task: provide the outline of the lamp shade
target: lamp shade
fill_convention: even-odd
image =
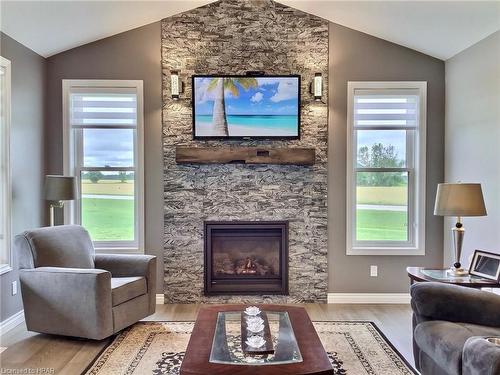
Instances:
[[[434,211],[434,215],[443,216],[458,216],[462,217],[469,216],[485,216],[487,215],[482,192],[481,185],[477,183],[442,183],[438,185]]]
[[[45,199],[51,201],[57,201],[72,200],[76,199],[77,193],[76,182],[75,177],[55,175],[47,175],[45,178]]]

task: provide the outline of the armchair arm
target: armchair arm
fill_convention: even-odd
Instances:
[[[26,321],[29,330],[40,332],[97,339],[101,339],[110,336],[113,332],[111,284],[111,273],[98,269],[86,269],[47,267],[20,270],[20,281]]]
[[[495,345],[487,341],[481,337],[470,337],[465,343],[462,355],[462,375],[474,375],[476,374],[491,375],[500,374],[500,346]]]
[[[496,327],[500,327],[500,297],[492,293],[465,287],[434,282],[423,282],[412,285],[410,289],[412,310],[419,319],[430,320],[441,320],[476,324]]]
[[[136,276],[151,277],[151,271],[156,272],[156,257],[149,255],[142,255],[110,254],[96,254],[94,260],[96,268],[104,269],[110,272],[113,277],[129,277]]]
[[[107,254],[96,254],[94,260],[96,268],[100,268],[109,271],[112,275],[112,277],[122,277],[141,276],[146,278],[149,297],[149,310],[150,314],[154,313],[156,304],[156,256],[146,255]]]

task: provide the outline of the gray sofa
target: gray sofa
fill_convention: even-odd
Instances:
[[[93,244],[88,233],[82,226],[67,225],[30,230],[16,236],[14,244],[19,257],[20,269],[20,282],[26,323],[28,330],[37,332],[101,340],[155,312],[156,257],[144,255],[105,255],[95,254]]]
[[[413,340],[414,356],[417,369],[424,375],[500,375],[500,347],[486,341],[483,337],[494,336],[500,337],[500,296],[484,291],[447,284],[429,282],[413,284],[411,288],[411,304],[413,311]]]

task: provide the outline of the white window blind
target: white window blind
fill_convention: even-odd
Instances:
[[[137,96],[136,92],[129,92],[129,89],[101,89],[95,88],[92,90],[75,89],[76,92],[71,93],[71,112],[70,125],[73,127],[135,127],[137,124]]]
[[[349,82],[348,126],[347,191],[347,254],[356,255],[421,254],[424,250],[425,177],[425,82]]]
[[[418,120],[419,95],[418,90],[386,90],[382,93],[372,90],[356,90],[354,104],[354,126],[359,127],[370,127],[379,126],[384,128],[397,127],[403,127],[405,128],[416,127]]]

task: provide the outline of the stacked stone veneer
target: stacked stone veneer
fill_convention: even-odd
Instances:
[[[327,104],[328,68],[328,22],[320,18],[268,0],[225,0],[164,19],[162,23],[163,128],[164,186],[164,293],[166,303],[224,302],[229,301],[304,302],[326,302],[327,294]],[[293,141],[192,141],[191,75],[196,74],[241,74],[254,70],[264,71],[268,74],[300,74],[302,78],[301,139]],[[289,220],[289,296],[236,296],[206,297],[203,293],[203,223],[207,220]],[[314,147],[316,151],[316,164],[311,167],[274,165],[178,165],[175,161],[175,146],[222,146]],[[170,95],[170,73],[173,69],[178,71],[186,87],[181,100],[173,101]],[[316,72],[322,72],[324,79],[323,103],[314,101],[309,92],[309,85]]]

